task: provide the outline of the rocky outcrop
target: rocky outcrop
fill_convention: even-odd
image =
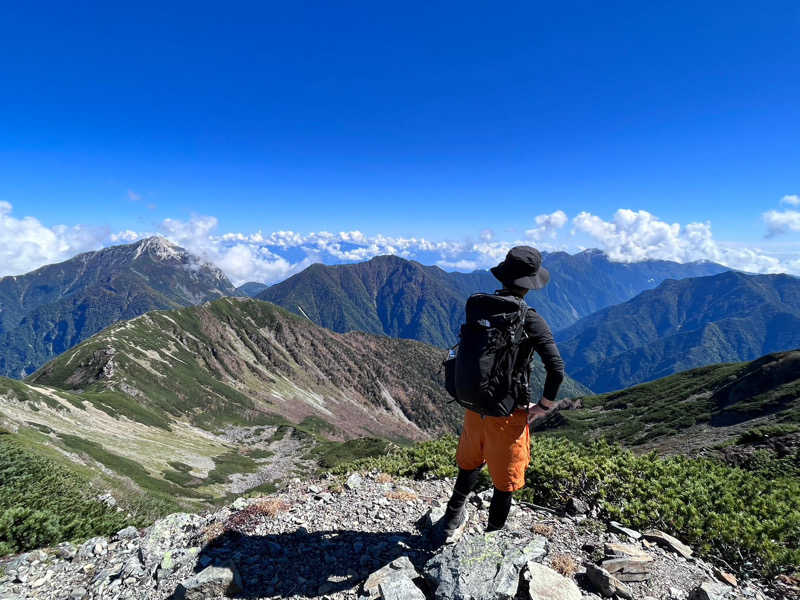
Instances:
[[[454,545],[446,548],[430,560],[425,566],[425,576],[431,583],[435,600],[510,600],[515,597],[518,589],[522,567],[530,561],[542,558],[546,553],[546,539],[537,535],[523,547],[511,540],[499,536],[495,533],[486,534],[464,537]]]
[[[464,534],[458,542],[437,548],[430,544],[419,518],[450,495],[453,480],[393,480],[385,475],[361,473],[359,485],[343,486],[344,480],[329,478],[307,484],[297,481],[285,491],[260,498],[242,498],[205,516],[179,513],[165,517],[142,531],[127,527],[116,534],[0,559],[0,600],[138,600],[250,598],[294,598],[334,600],[423,600],[466,598],[532,600],[598,600],[603,596],[622,598],[668,598],[683,600],[765,600],[777,596],[758,583],[739,576],[737,589],[714,580],[714,566],[694,557],[687,559],[670,547],[636,541],[584,516],[554,516],[553,511],[515,504],[505,530],[486,535],[487,508],[469,501]],[[621,579],[646,564],[647,578]]]

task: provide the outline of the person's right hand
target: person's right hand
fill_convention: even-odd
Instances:
[[[547,415],[549,411],[547,411],[541,407],[537,404],[528,404],[528,410],[527,421],[529,425],[532,425],[535,421],[540,419]]]

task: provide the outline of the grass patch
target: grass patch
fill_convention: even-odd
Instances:
[[[108,451],[98,444],[74,435],[60,434],[59,437],[67,448],[84,453],[118,474],[128,477],[144,489],[166,497],[181,496],[207,500],[211,500],[210,496],[191,490],[179,487],[168,481],[153,477],[139,463]]]
[[[247,457],[254,459],[265,459],[269,458],[274,455],[274,452],[266,449],[255,448],[253,449],[248,449],[244,451]]]
[[[315,415],[305,417],[295,428],[310,434],[313,436],[323,436],[326,434],[335,434],[337,430],[335,427],[323,419]]]
[[[345,463],[360,459],[380,456],[386,453],[394,444],[386,440],[375,438],[359,438],[343,442],[320,441],[308,452],[307,456],[315,460],[321,469],[329,469]]]
[[[738,437],[735,442],[738,445],[757,443],[795,433],[800,432],[800,425],[792,424],[776,424],[778,425],[763,426],[750,429]]]
[[[221,484],[227,482],[229,476],[239,473],[247,473],[254,472],[258,466],[253,459],[236,451],[232,451],[213,458],[215,465],[214,469],[210,471],[206,480],[207,485],[216,483]]]

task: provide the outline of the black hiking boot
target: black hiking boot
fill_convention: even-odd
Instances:
[[[465,525],[467,520],[467,512],[465,506],[462,505],[459,509],[455,510],[447,509],[444,516],[440,520],[434,524],[429,532],[428,537],[429,542],[432,547],[439,547],[448,543],[455,542],[463,531]]]

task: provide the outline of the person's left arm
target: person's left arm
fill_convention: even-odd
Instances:
[[[533,310],[529,310],[526,316],[525,328],[534,349],[540,356],[545,367],[546,377],[542,397],[539,403],[529,406],[529,423],[548,414],[555,408],[555,399],[565,375],[564,363],[549,327],[544,318]]]

